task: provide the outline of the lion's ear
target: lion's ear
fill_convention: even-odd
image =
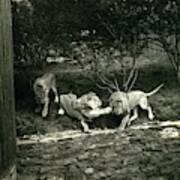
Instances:
[[[96,95],[96,93],[91,91],[87,94],[92,95]]]

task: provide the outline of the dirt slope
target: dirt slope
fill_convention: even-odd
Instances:
[[[180,176],[180,136],[175,136],[180,133],[180,129],[176,128],[163,129],[161,128],[156,128],[154,129],[136,129],[138,130],[128,129],[122,132],[115,130],[105,133],[101,131],[95,135],[87,134],[86,135],[82,134],[79,136],[73,136],[68,138],[62,139],[61,138],[55,142],[51,141],[47,143],[23,144],[19,144],[18,153],[18,160],[17,158],[18,165],[19,179],[31,180],[93,180],[97,179],[112,180],[178,180]],[[167,135],[168,130],[173,130],[176,135],[174,136],[163,138],[162,134]]]

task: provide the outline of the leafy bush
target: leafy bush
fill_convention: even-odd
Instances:
[[[140,14],[144,12],[140,3],[130,6],[128,1],[119,2],[121,1],[107,1],[84,0],[86,1],[78,0],[70,0],[68,1],[64,0],[60,1],[56,0],[52,1],[48,0],[20,0],[22,1],[13,0],[12,4],[13,20],[15,62],[18,64],[25,64],[42,65],[48,55],[49,49],[55,49],[53,50],[62,49],[61,54],[68,54],[67,52],[71,47],[71,42],[88,41],[101,41],[105,46],[105,43],[114,43],[118,49],[122,51],[126,50],[130,52],[134,55],[140,51],[144,45],[144,43],[138,41],[138,37],[143,33],[140,29]],[[132,6],[136,9],[140,8],[141,12],[135,13],[131,10]],[[126,12],[129,12],[128,17]],[[80,48],[86,48],[85,46]]]

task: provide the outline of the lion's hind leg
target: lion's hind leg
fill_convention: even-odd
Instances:
[[[140,106],[143,110],[147,110],[148,114],[148,116],[149,120],[153,120],[154,119],[154,115],[152,109],[148,103],[148,102],[147,98],[142,98],[140,101],[139,106],[140,104]]]

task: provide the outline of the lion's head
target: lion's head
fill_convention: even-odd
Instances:
[[[41,85],[37,84],[36,83],[34,87],[35,99],[37,104],[44,104],[45,100],[45,94],[44,87]]]
[[[76,107],[78,107],[82,109],[96,109],[102,106],[102,102],[98,96],[93,92],[88,92],[90,93],[85,94],[79,98],[77,99],[76,103]]]
[[[129,105],[128,107],[127,97],[126,93],[120,91],[116,91],[118,92],[114,92],[110,97],[109,100],[109,104],[112,109],[112,112],[117,115],[120,115],[126,113],[128,110],[129,112]]]

